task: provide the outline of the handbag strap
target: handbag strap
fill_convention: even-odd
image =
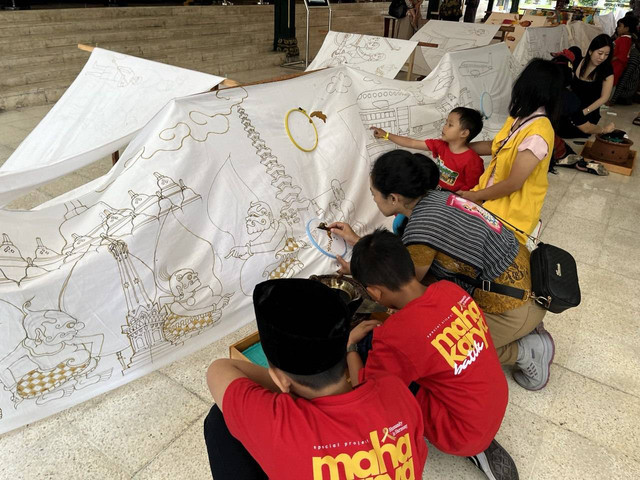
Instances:
[[[486,280],[482,280],[458,273],[454,277],[486,292],[495,293],[508,296],[522,300],[527,300],[532,296],[530,291]]]
[[[501,144],[496,151],[495,155],[496,157],[501,150],[508,142],[515,133],[525,124],[537,118],[546,117],[546,114],[537,114],[531,116],[527,118],[515,129],[511,128],[509,134],[506,138]],[[515,124],[515,119],[514,122]]]

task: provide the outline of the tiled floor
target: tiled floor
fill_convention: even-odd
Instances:
[[[540,392],[526,392],[512,381],[509,370],[510,405],[497,439],[512,453],[523,479],[640,479],[640,361],[637,351],[640,344],[640,245],[636,239],[640,229],[640,171],[629,177],[613,174],[605,178],[566,169],[550,177],[550,187],[543,213],[543,240],[570,250],[578,261],[583,297],[582,305],[559,315],[548,314],[545,324],[555,338],[557,350],[549,385]],[[213,359],[228,356],[227,346],[254,330],[251,324],[216,343],[161,370],[58,415],[0,437],[0,479],[211,479],[202,434],[202,421],[212,403],[204,380],[206,368]],[[5,160],[49,108],[39,107],[0,114],[0,164]],[[104,159],[13,202],[13,208],[30,208],[108,171],[111,159]],[[467,460],[442,454],[431,447],[424,479],[484,479]],[[640,128],[630,125],[639,107],[612,108],[619,115],[610,117],[640,145]]]

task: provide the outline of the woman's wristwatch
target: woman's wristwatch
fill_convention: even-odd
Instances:
[[[346,350],[347,353],[354,352],[358,353],[358,347],[357,343],[350,343],[352,344],[348,344]]]

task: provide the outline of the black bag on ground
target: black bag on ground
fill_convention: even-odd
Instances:
[[[539,243],[536,249],[531,252],[531,270],[532,296],[537,303],[553,313],[560,313],[569,308],[578,306],[581,301],[581,296],[575,260],[567,251],[549,244]]]
[[[392,0],[391,5],[390,3],[388,14],[396,19],[400,19],[405,17],[407,13],[408,8],[404,0]]]

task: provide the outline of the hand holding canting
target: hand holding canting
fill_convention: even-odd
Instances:
[[[347,223],[341,222],[334,222],[326,226],[330,229],[331,233],[336,235],[341,238],[343,238],[348,245],[353,246],[360,238],[353,230],[351,226]]]

